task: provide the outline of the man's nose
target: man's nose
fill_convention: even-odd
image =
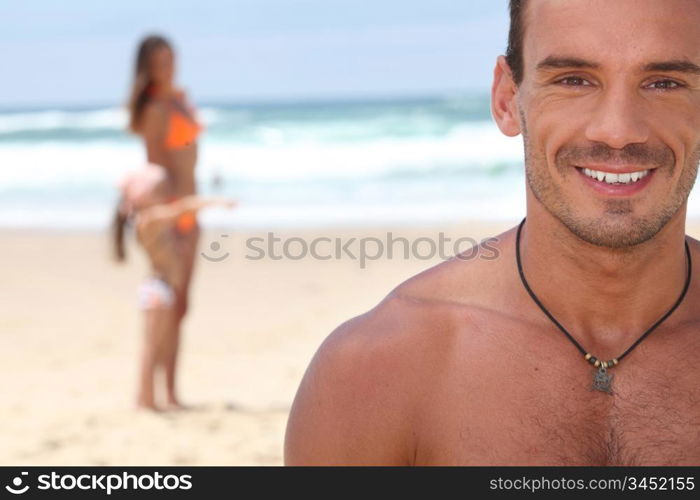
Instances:
[[[586,129],[587,140],[604,143],[612,148],[621,149],[629,144],[646,142],[650,136],[644,112],[645,103],[642,96],[620,84],[602,91]]]

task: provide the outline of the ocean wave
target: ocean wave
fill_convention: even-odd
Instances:
[[[495,126],[489,123],[460,125],[444,136],[412,138],[378,138],[355,143],[335,143],[304,141],[289,143],[281,142],[263,147],[248,145],[236,145],[214,142],[202,148],[202,162],[204,170],[212,169],[223,175],[239,179],[277,180],[291,180],[321,178],[364,178],[424,174],[428,175],[438,169],[476,173],[494,173],[505,166],[522,164],[522,142],[502,135]]]
[[[428,177],[438,174],[461,175],[479,174],[498,175],[522,164],[521,140],[505,138],[492,124],[471,124],[458,127],[445,136],[414,139],[380,138],[351,144],[303,141],[299,142],[271,144],[264,147],[202,140],[198,173],[204,179],[214,176],[219,176],[232,181],[283,182],[315,181],[326,179],[370,179],[387,177],[418,176]],[[126,171],[137,167],[145,160],[141,146],[135,138],[131,142],[95,141],[84,144],[78,143],[48,142],[37,144],[12,143],[0,146],[0,163],[7,167],[0,170],[0,189],[24,186],[43,185],[111,183]]]
[[[229,105],[205,105],[199,108],[198,118],[205,126],[211,140],[239,144],[270,145],[313,141],[318,142],[359,142],[380,137],[414,137],[444,135],[462,123],[489,120],[488,102],[482,98],[442,99],[387,102],[332,102]],[[0,112],[0,142],[85,142],[111,139],[119,142],[126,136],[127,112],[124,107],[105,107],[96,109],[62,109],[14,112]]]
[[[21,132],[59,130],[82,129],[92,130],[96,129],[117,130],[124,130],[127,123],[127,113],[125,109],[115,108],[108,108],[86,111],[49,110],[32,112],[10,112],[0,113],[0,134],[7,134]]]
[[[484,216],[509,216],[523,208],[522,141],[503,136],[489,119],[487,99],[457,98],[400,102],[300,103],[257,105],[206,105],[199,108],[199,116],[207,128],[201,138],[197,175],[202,191],[239,198],[242,206],[231,219],[204,218],[213,223],[248,225],[374,222],[384,220],[442,220],[450,214]],[[101,227],[107,222],[117,196],[116,183],[127,171],[139,168],[146,160],[141,142],[125,132],[127,115],[124,109],[105,107],[87,110],[48,110],[0,113],[0,226]]]

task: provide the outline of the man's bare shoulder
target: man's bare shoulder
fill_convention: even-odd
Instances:
[[[352,463],[354,457],[363,463],[410,463],[412,435],[416,428],[414,419],[433,385],[426,378],[438,376],[439,368],[454,354],[456,341],[471,329],[478,330],[478,323],[487,322],[499,306],[489,306],[490,297],[499,294],[483,289],[504,281],[496,276],[504,266],[502,245],[507,244],[508,237],[505,233],[491,243],[493,249],[488,252],[490,259],[451,259],[423,271],[400,284],[372,309],[341,324],[324,341],[316,353],[304,377],[292,409],[288,430],[287,460],[291,463],[310,463],[306,458],[324,456],[324,452],[312,445],[314,435],[322,432],[327,436],[338,435],[344,446],[325,453],[344,463]],[[339,449],[350,450],[351,456],[338,457]],[[301,435],[310,440],[301,443]]]
[[[441,331],[449,328],[450,321],[472,311],[475,315],[479,311],[496,313],[508,289],[512,287],[515,266],[512,245],[512,229],[489,239],[457,256],[429,268],[407,279],[394,288],[382,301],[369,311],[346,322],[336,329],[329,339],[328,349],[353,350],[379,352],[385,349],[395,353],[398,347],[406,344],[420,350],[423,336],[438,337]]]
[[[291,409],[285,439],[285,464],[290,465],[408,465],[410,461],[409,438],[411,432],[407,414],[406,388],[412,381],[405,378],[405,367],[414,348],[397,340],[402,336],[400,325],[403,319],[390,311],[398,312],[396,298],[388,297],[373,309],[341,324],[326,338],[315,354],[303,378]]]
[[[290,412],[285,440],[285,464],[290,465],[410,465],[415,454],[412,450],[414,395],[420,380],[420,367],[426,363],[415,355],[423,350],[414,341],[421,339],[413,333],[420,328],[414,321],[421,316],[407,304],[413,299],[404,297],[394,291],[372,309],[341,324],[324,341],[315,354],[303,378]],[[425,355],[430,356],[431,350],[423,349]]]
[[[483,243],[478,248],[465,251],[462,255],[440,263],[407,279],[396,287],[374,308],[340,325],[327,339],[322,348],[325,353],[347,359],[348,364],[355,366],[359,359],[370,367],[374,363],[384,366],[388,362],[398,366],[409,356],[413,359],[428,348],[434,352],[441,344],[450,343],[449,336],[465,325],[465,321],[486,319],[494,315],[507,314],[508,295],[512,292],[515,265],[512,247],[514,235],[512,229],[493,237]]]

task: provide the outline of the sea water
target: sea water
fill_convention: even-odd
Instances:
[[[525,187],[522,139],[502,136],[491,118],[487,94],[421,98],[255,103],[198,103],[198,116],[206,128],[201,137],[196,175],[201,193],[236,198],[240,207],[232,211],[215,210],[204,215],[204,224],[263,229],[286,226],[441,223],[471,219],[519,221],[525,215]],[[0,227],[97,228],[107,227],[117,199],[116,183],[128,171],[138,168],[146,159],[141,139],[126,132],[127,112],[122,106],[0,110]],[[691,194],[689,215],[700,215],[700,205]]]

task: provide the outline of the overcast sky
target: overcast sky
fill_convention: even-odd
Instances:
[[[505,51],[508,24],[507,0],[175,0],[162,1],[134,0],[104,1],[84,0],[0,0],[0,56],[2,60],[0,106],[55,104],[99,104],[122,103],[132,74],[134,52],[139,39],[148,32],[163,33],[174,41],[178,55],[178,80],[199,101],[227,100],[232,101],[434,94],[488,89],[496,55]]]

